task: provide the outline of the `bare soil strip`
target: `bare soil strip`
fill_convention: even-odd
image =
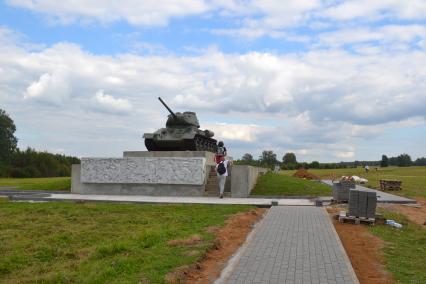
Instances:
[[[333,218],[333,223],[336,230],[352,264],[358,279],[361,284],[396,283],[393,279],[391,274],[386,269],[384,259],[381,250],[384,244],[383,241],[369,232],[365,225],[356,225],[348,223],[340,223]],[[341,208],[335,208],[329,207],[327,210],[331,216],[338,214]]]
[[[388,204],[381,204],[380,206],[389,210],[400,213],[404,215],[411,221],[421,226],[426,229],[426,198],[416,198],[416,200],[420,206],[421,207],[416,207],[404,205]]]
[[[167,275],[166,280],[167,283],[212,283],[219,277],[221,272],[225,267],[228,260],[239,248],[244,242],[252,229],[254,224],[262,218],[266,210],[267,209],[259,208],[236,214],[227,220],[224,227],[212,227],[208,229],[216,234],[215,244],[199,262],[191,266],[181,267],[177,269],[173,272]]]

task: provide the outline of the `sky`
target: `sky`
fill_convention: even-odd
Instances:
[[[15,122],[19,147],[83,157],[120,157],[125,150],[145,150],[143,135],[165,126],[168,113],[156,98],[161,96],[174,111],[196,111],[202,129],[214,130],[216,139],[224,141],[230,155],[236,159],[249,152],[256,158],[265,150],[273,150],[280,161],[285,152],[295,152],[298,161],[332,162],[360,160],[380,160],[382,153],[392,157],[407,152],[413,159],[426,155],[426,0],[288,0],[284,1],[226,0],[103,0],[7,0],[0,2],[0,108],[5,110]]]

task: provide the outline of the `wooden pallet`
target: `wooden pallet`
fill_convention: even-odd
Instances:
[[[370,224],[374,224],[375,222],[375,218],[358,217],[352,216],[348,216],[346,211],[340,211],[338,218],[339,222],[342,223],[346,222],[347,221],[352,222],[357,225],[361,223],[361,222]]]
[[[380,189],[384,191],[389,190],[401,190],[401,186],[402,182],[397,180],[381,180],[379,181],[380,185]]]

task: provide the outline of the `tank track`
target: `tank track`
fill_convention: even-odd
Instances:
[[[217,150],[216,140],[211,138],[205,137],[201,135],[197,135],[192,139],[188,139],[184,141],[184,145],[177,147],[169,147],[161,146],[161,142],[157,143],[152,139],[145,139],[145,145],[148,151],[201,151],[216,152]]]
[[[196,151],[204,151],[215,152],[217,151],[217,147],[216,140],[211,138],[205,137],[200,135],[196,135],[193,140],[192,139],[194,145],[193,149]]]

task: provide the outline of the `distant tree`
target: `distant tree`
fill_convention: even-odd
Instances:
[[[310,163],[310,168],[319,169],[320,167],[320,165],[318,161],[314,161]]]
[[[397,158],[398,162],[398,166],[401,167],[407,167],[412,165],[412,161],[410,156],[409,155],[404,153],[404,154],[399,155]]]
[[[388,162],[389,166],[398,166],[398,158],[396,157],[390,157],[389,159],[388,157]]]
[[[261,157],[260,155],[260,160],[261,162],[266,164],[270,166],[277,164],[278,162],[276,158],[278,156],[271,150],[264,150],[262,153]]]
[[[288,152],[290,153],[286,153],[283,157],[283,163],[286,164],[295,164],[297,163],[296,156],[294,153]]]
[[[249,153],[245,153],[242,157],[242,161],[244,161],[248,163],[250,163],[254,161],[253,156]]]
[[[16,128],[14,122],[4,110],[0,109],[0,164],[5,164],[9,163],[12,154],[17,148],[17,139],[14,135]]]
[[[303,163],[297,163],[296,165],[296,169],[305,168],[303,169],[308,169],[310,168],[310,164],[306,162],[301,162]]]
[[[388,158],[386,155],[382,155],[382,157],[380,165],[382,167],[388,167],[389,163]]]
[[[414,165],[419,166],[426,166],[426,158],[424,157],[420,158],[419,158],[415,160]]]
[[[71,172],[71,165],[80,163],[79,158],[57,154],[54,154],[46,152],[39,152],[31,148],[28,148],[23,151],[17,149],[12,155],[9,166],[9,171],[0,172],[0,176],[15,177],[28,178],[47,177],[70,176]]]

